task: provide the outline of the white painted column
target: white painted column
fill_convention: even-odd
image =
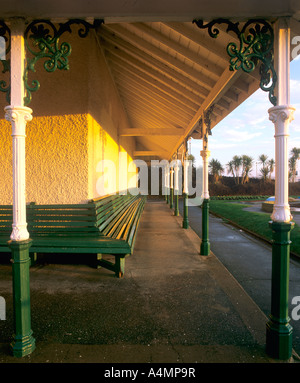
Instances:
[[[203,149],[200,153],[201,156],[203,160],[203,197],[204,199],[208,199],[210,198],[209,194],[209,190],[208,173],[208,159],[210,156],[210,151],[206,149]]]
[[[167,186],[169,190],[170,187],[170,169],[168,165],[167,172]]]
[[[171,166],[170,175],[170,188],[173,189],[173,185],[174,179],[173,174],[174,176],[174,171],[173,166]]]
[[[169,169],[169,165],[168,163],[165,167],[165,194],[167,195],[169,194],[169,190],[167,189],[169,189],[170,177]]]
[[[24,105],[24,80],[23,80],[25,61],[24,30],[24,19],[14,19],[11,23],[11,105],[5,108],[5,116],[6,120],[10,121],[12,126],[13,154],[13,218],[12,233],[10,238],[14,241],[21,241],[29,238],[29,234],[27,229],[26,214],[26,200],[25,191],[26,187],[25,180],[25,149],[26,123],[32,119],[32,110]]]
[[[203,160],[203,193],[202,195],[203,199],[209,199],[209,191],[208,172],[208,159],[210,155],[210,151],[208,149],[208,144],[206,140],[205,141],[205,137],[209,137],[207,135],[207,129],[205,124],[203,122],[203,149],[200,153],[201,156]]]
[[[277,21],[275,28],[275,38],[274,42],[275,58],[275,69],[277,73],[278,81],[276,90],[277,106],[273,107],[268,110],[269,114],[269,119],[274,123],[275,129],[275,161],[276,165],[275,170],[275,201],[273,211],[271,217],[273,221],[282,222],[289,222],[292,218],[288,201],[288,148],[289,126],[290,122],[294,119],[294,114],[295,108],[290,105],[290,71],[289,67],[290,63],[290,31],[288,19],[282,18]]]
[[[183,193],[187,195],[188,195],[188,181],[189,165],[189,160],[186,160],[185,158],[184,163],[184,182]]]
[[[178,161],[177,159],[175,164],[174,171],[174,190],[176,193],[174,194],[178,194],[179,188],[178,175],[179,169],[178,165]]]

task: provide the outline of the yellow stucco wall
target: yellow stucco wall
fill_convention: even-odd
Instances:
[[[113,192],[119,190],[119,151],[126,152],[128,161],[132,158],[132,154],[135,149],[135,140],[130,137],[118,137],[118,130],[129,127],[127,117],[118,95],[102,52],[93,31],[86,39],[80,39],[76,33],[66,35],[65,40],[72,44],[72,53],[70,57],[70,70],[51,73],[46,73],[41,64],[36,67],[37,71],[30,79],[38,78],[42,86],[33,96],[33,100],[29,106],[33,109],[33,120],[27,124],[26,153],[26,196],[27,202],[34,201],[39,204],[56,203],[81,203],[98,196],[97,184],[101,175],[101,160],[111,160],[116,166],[116,180],[108,179],[108,191]],[[0,121],[0,204],[12,204],[12,148],[11,128],[9,123],[5,120],[3,111],[3,117]],[[5,95],[0,95],[0,111],[6,106]]]
[[[26,150],[26,199],[40,204],[53,203],[78,203],[88,198],[88,149],[87,140],[88,124],[86,115],[62,115],[60,116],[36,117],[27,125]],[[10,124],[4,120],[0,120],[0,160],[1,166],[0,175],[1,179],[0,188],[0,204],[12,204],[12,166],[11,131]]]
[[[131,137],[119,137],[118,133],[119,129],[125,129],[130,127],[122,104],[120,100],[103,54],[94,34],[91,34],[89,41],[89,92],[88,99],[89,121],[89,195],[91,198],[96,197],[104,192],[111,193],[119,190],[123,190],[127,184],[127,167],[123,162],[121,172],[119,171],[120,151],[124,162],[128,163],[128,158],[132,158],[133,152],[135,149],[135,140]],[[123,157],[127,152],[127,158]]]

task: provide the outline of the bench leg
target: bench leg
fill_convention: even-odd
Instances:
[[[125,255],[121,255],[123,256],[115,256],[116,261],[115,262],[115,273],[118,278],[122,278],[124,276],[125,270]]]
[[[101,261],[102,259],[102,254],[97,254],[96,263],[96,268],[99,269],[101,268],[101,266],[98,261]]]
[[[37,253],[31,253],[29,254],[30,258],[30,266],[34,266],[36,264],[37,258]]]

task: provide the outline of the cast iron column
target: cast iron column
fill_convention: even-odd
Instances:
[[[179,185],[178,172],[179,174],[178,160],[176,160],[174,171],[174,193],[175,201],[174,214],[175,216],[179,216],[179,205],[178,207],[179,201]]]
[[[174,194],[173,185],[173,176],[174,172],[173,167],[171,167],[170,172],[170,207],[172,210],[173,206],[173,198]]]
[[[210,254],[209,230],[209,201],[208,178],[208,159],[210,155],[210,150],[205,149],[200,152],[203,159],[203,192],[202,215],[202,238],[200,250],[200,254],[206,256]]]
[[[166,203],[169,204],[170,202],[170,177],[169,164],[168,164],[165,169],[166,191]]]
[[[185,159],[184,164],[184,179],[183,198],[183,218],[182,227],[186,229],[190,228],[189,227],[188,212],[188,177],[189,165],[189,161]]]
[[[290,358],[292,354],[292,335],[293,329],[289,322],[288,309],[289,277],[290,237],[290,232],[293,226],[288,199],[288,149],[289,125],[293,118],[295,109],[289,105],[290,101],[289,96],[289,73],[290,51],[290,31],[287,19],[279,19],[276,24],[275,31],[275,60],[278,79],[277,90],[277,99],[278,105],[269,109],[269,118],[274,123],[275,129],[275,160],[276,164],[275,173],[275,202],[270,224],[273,233],[272,256],[271,304],[271,310],[270,319],[266,326],[266,348],[267,352],[271,357],[279,359],[286,360]]]
[[[25,137],[26,123],[32,119],[32,111],[29,107],[24,107],[24,66],[25,62],[24,31],[24,21],[21,19],[15,19],[11,21],[11,105],[5,108],[5,118],[11,122],[12,128],[13,154],[13,221],[11,239],[9,243],[12,253],[14,318],[15,332],[13,341],[11,345],[13,356],[20,357],[30,354],[35,348],[35,340],[32,336],[31,323],[30,296],[29,270],[30,264],[29,250],[31,243],[27,229],[26,214],[25,179]]]

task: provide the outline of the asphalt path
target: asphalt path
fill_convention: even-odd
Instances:
[[[209,230],[209,237],[211,246],[211,250],[240,284],[247,293],[268,317],[271,309],[271,290],[272,250],[270,245],[225,222],[220,218],[210,215]],[[293,328],[293,349],[300,355],[300,319],[296,320],[292,319],[292,309],[300,316],[300,260],[291,258],[290,263],[289,294],[289,307],[290,323]],[[201,237],[201,208],[196,207],[189,207],[189,223],[191,228]],[[292,304],[293,297],[299,297],[298,305]],[[181,216],[183,205],[181,199],[179,205],[179,209]]]

